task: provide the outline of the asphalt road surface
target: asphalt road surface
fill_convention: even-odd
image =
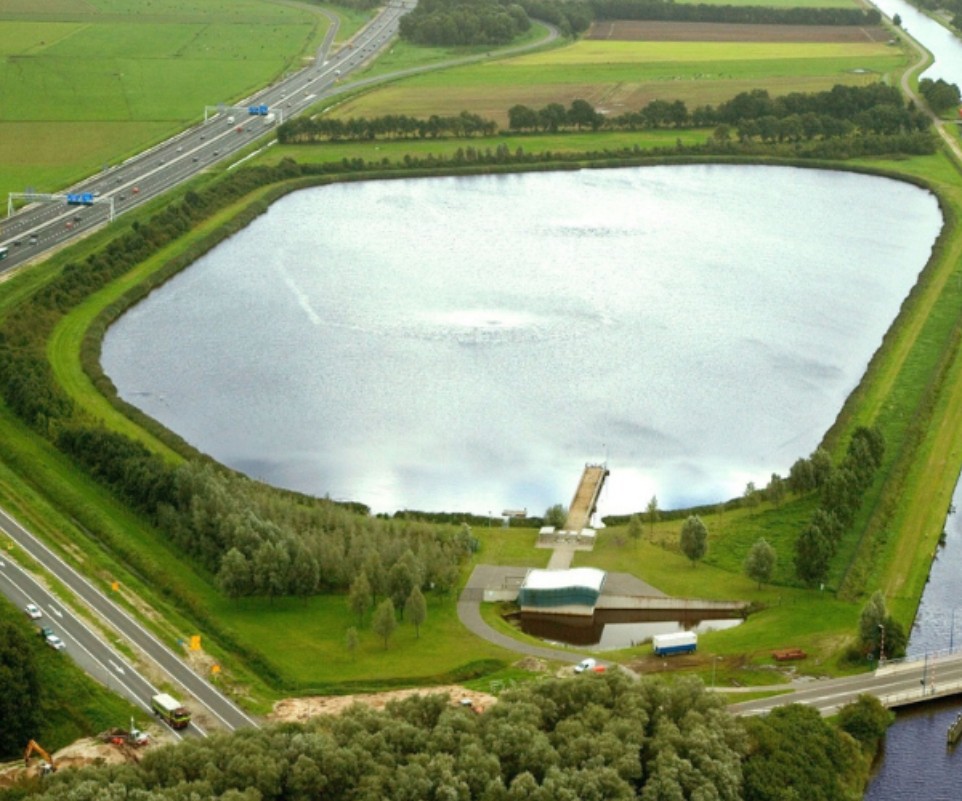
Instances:
[[[747,715],[765,714],[775,707],[792,703],[800,703],[815,707],[823,715],[834,715],[841,707],[856,700],[862,693],[875,695],[888,707],[904,706],[958,693],[962,686],[962,653],[953,653],[889,664],[873,673],[835,679],[814,680],[794,683],[795,692],[731,705],[730,709],[734,714]]]
[[[8,536],[46,571],[70,590],[84,605],[128,642],[138,649],[183,690],[182,701],[196,713],[203,706],[220,728],[230,730],[257,726],[256,722],[204,678],[195,673],[181,658],[78,572],[71,567],[4,511],[0,509],[0,530]],[[149,711],[149,697],[159,692],[96,634],[60,600],[0,552],[0,591],[21,608],[33,602],[43,610],[44,618],[37,624],[50,626],[66,643],[65,653],[72,657],[95,678]],[[203,736],[203,731],[193,723],[189,731]]]

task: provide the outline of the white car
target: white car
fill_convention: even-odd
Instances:
[[[43,617],[42,612],[38,606],[32,603],[30,603],[25,606],[25,612],[30,618],[35,620]]]
[[[581,673],[593,670],[597,665],[597,661],[593,658],[586,658],[573,668],[575,673]]]
[[[66,646],[64,642],[55,634],[50,634],[45,637],[45,641],[47,645],[56,650],[64,650]]]

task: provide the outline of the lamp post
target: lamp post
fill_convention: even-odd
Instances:
[[[885,628],[883,623],[879,623],[878,626],[880,633],[880,643],[879,664],[884,664],[885,660],[884,645]]]

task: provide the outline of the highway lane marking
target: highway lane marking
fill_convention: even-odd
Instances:
[[[5,510],[0,510],[0,525],[11,538],[31,553],[31,546],[37,550],[44,552],[49,559],[60,566],[61,570],[88,589],[100,604],[135,628],[143,638],[152,643],[165,658],[172,659],[180,674],[176,676],[159,658],[151,654],[142,645],[138,645],[147,657],[153,661],[166,673],[191,694],[230,730],[236,729],[219,712],[201,699],[198,693],[189,689],[190,684],[196,687],[198,682],[203,689],[231,709],[232,713],[239,716],[255,729],[260,725],[230,699],[211,684],[191,670],[174,652],[169,649],[154,635],[123,609],[112,602],[84,576],[75,570],[45,544],[31,534]],[[115,629],[120,629],[117,623],[108,620]],[[121,635],[130,641],[131,637],[120,630]],[[96,608],[88,598],[85,602]],[[57,575],[53,568],[44,567]],[[82,625],[89,629],[83,621],[78,619]],[[70,582],[60,577],[68,586]],[[76,589],[70,589],[83,597]],[[36,554],[31,554],[40,561]]]
[[[113,669],[120,675],[125,675],[125,672],[123,668],[115,663],[112,659],[108,659],[108,662]]]
[[[74,614],[71,618],[107,651],[114,654],[119,660],[123,661],[119,655],[87,625],[85,620]],[[61,634],[74,642],[109,676],[109,671],[103,661],[92,653],[72,634],[65,630],[61,630]],[[52,594],[41,585],[36,579],[14,562],[10,565],[17,569],[22,577],[33,584],[36,588],[48,596]],[[147,687],[151,694],[156,694],[157,688],[129,664],[126,668]],[[23,596],[32,601],[32,595],[7,573],[4,578]],[[136,692],[126,683],[120,682],[132,698],[145,709],[150,712],[149,704],[139,698]],[[0,516],[10,518],[5,514],[0,512]],[[126,674],[122,668],[121,673]],[[107,659],[113,664],[113,660]]]

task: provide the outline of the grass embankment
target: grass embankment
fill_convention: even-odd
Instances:
[[[4,4],[0,11],[0,86],[4,87],[0,121],[0,197],[32,186],[39,191],[55,191],[166,137],[203,117],[203,106],[236,101],[297,66],[319,46],[328,30],[329,18],[305,5],[259,0],[210,0],[202,4],[171,0],[155,0],[147,7],[137,0],[98,0],[88,3]],[[356,31],[359,15],[351,14],[343,33]]]
[[[642,42],[582,40],[561,47],[500,60],[427,73],[400,80],[339,104],[331,113],[339,117],[370,117],[402,113],[418,117],[460,113],[463,109],[506,125],[508,109],[517,103],[538,107],[557,101],[566,106],[574,99],[584,99],[611,114],[639,108],[655,99],[684,101],[690,109],[707,104],[717,105],[741,92],[764,88],[773,95],[826,90],[837,84],[862,85],[899,75],[908,62],[904,50],[881,43],[751,42]]]
[[[28,622],[22,612],[0,595],[0,615],[15,619],[22,630],[36,668],[40,689],[40,702],[39,729],[32,733],[34,738],[51,752],[91,733],[102,731],[115,726],[127,727],[132,716],[144,726],[147,722],[144,712],[88,677],[69,657],[46,646],[37,634],[37,629]],[[12,688],[4,686],[3,691],[10,692]]]

